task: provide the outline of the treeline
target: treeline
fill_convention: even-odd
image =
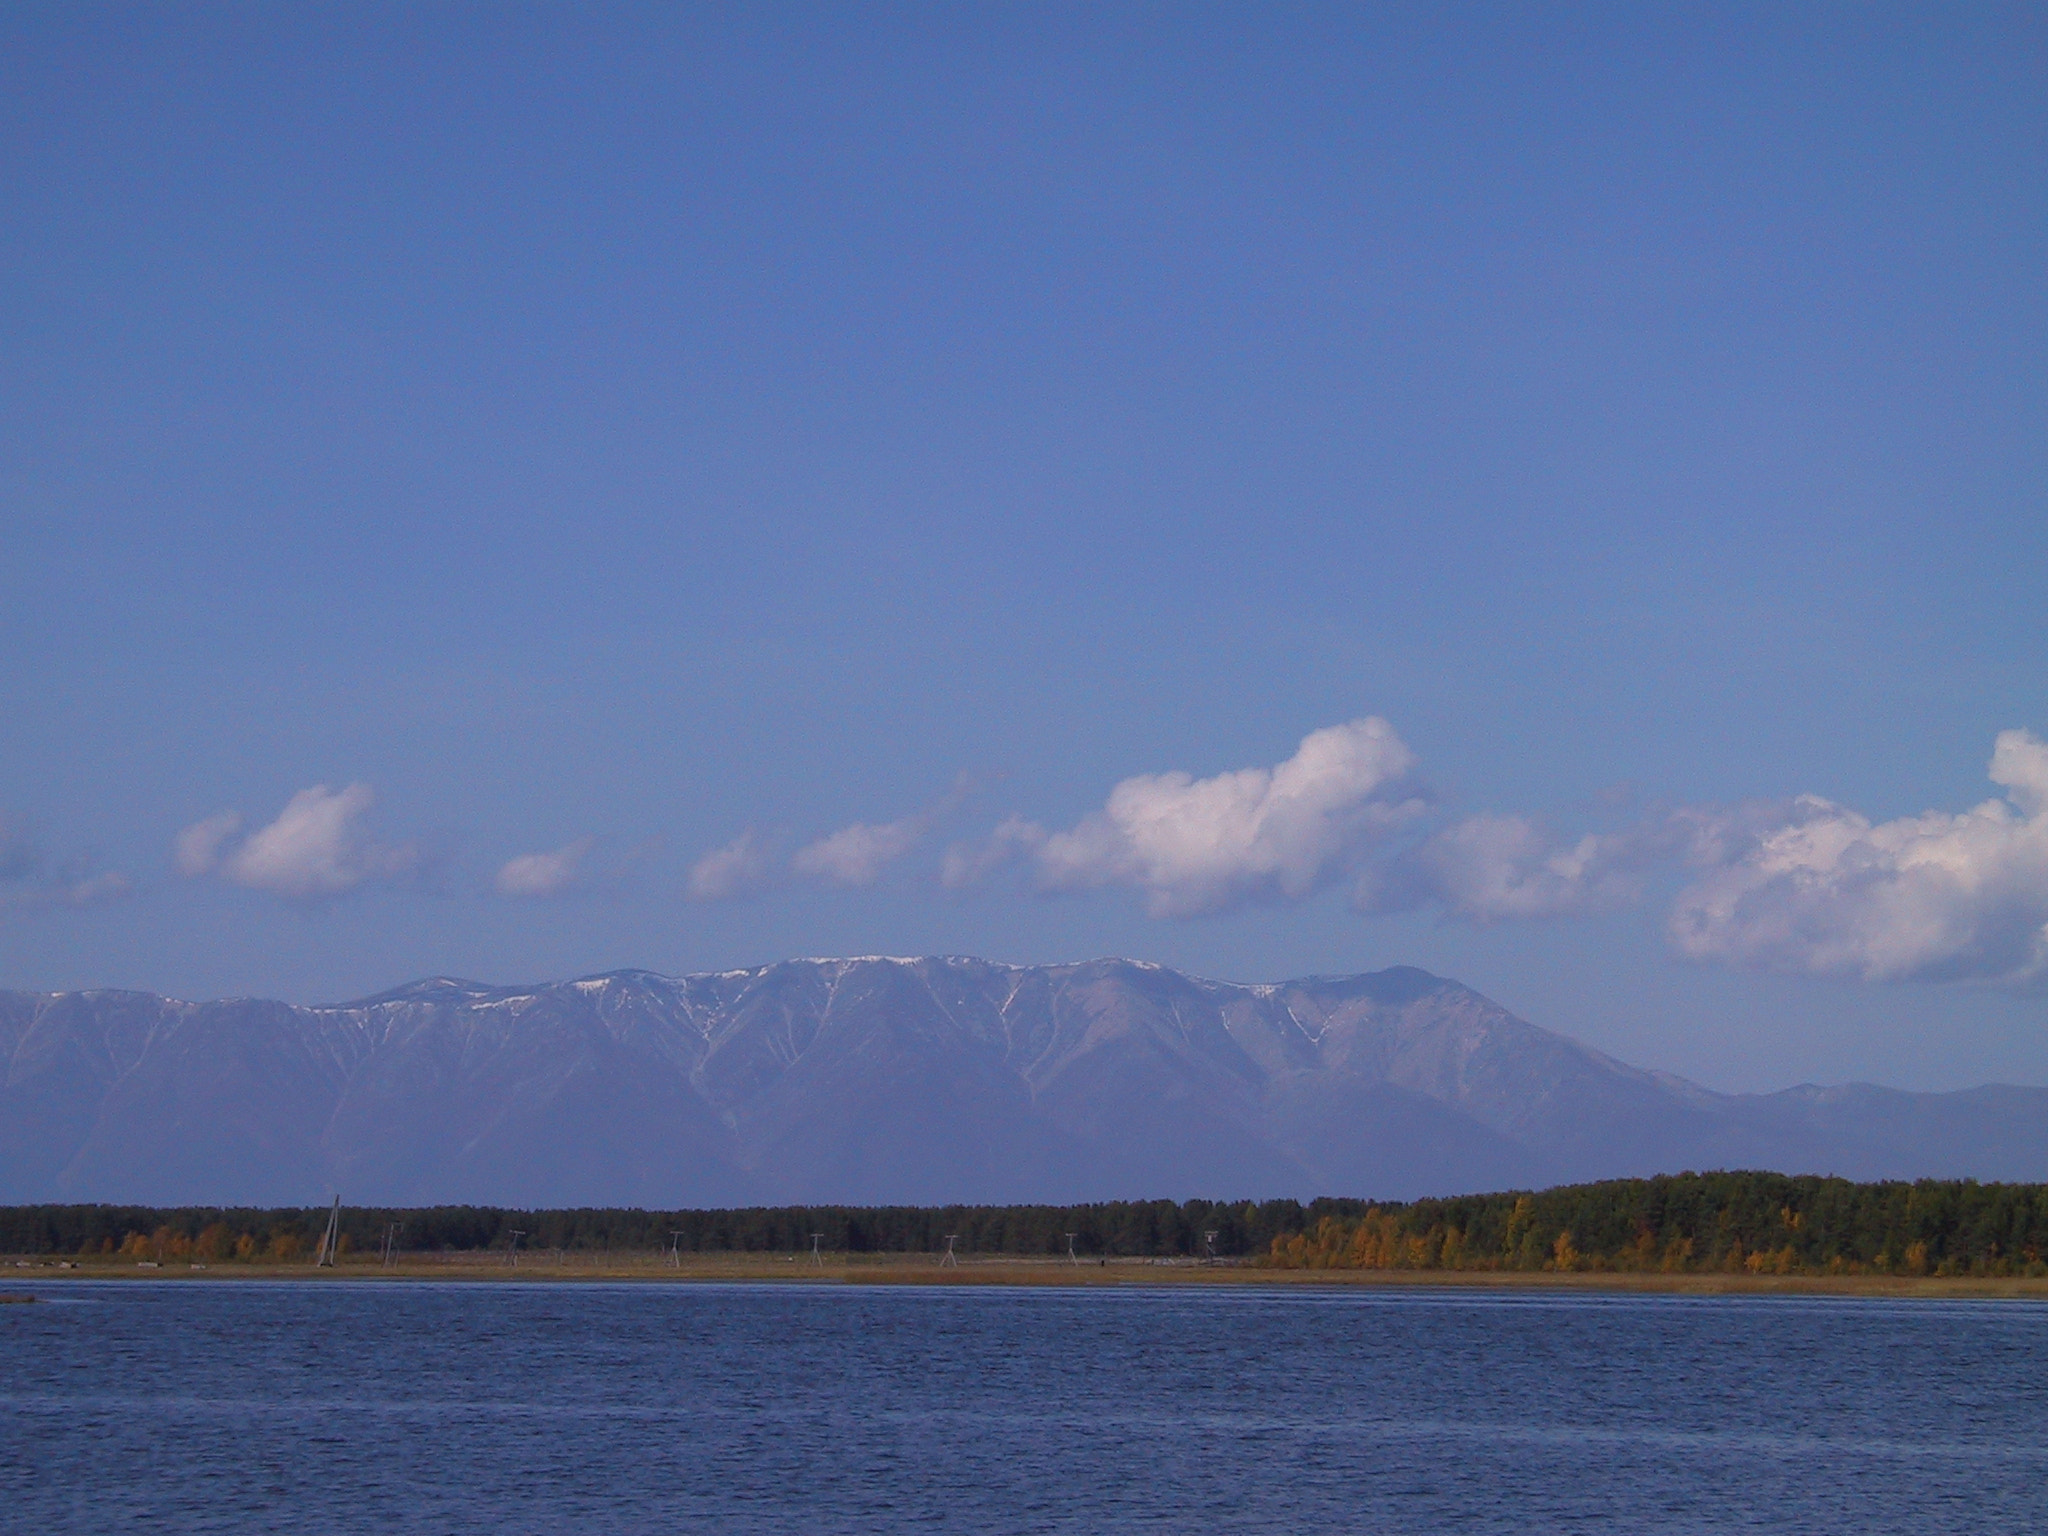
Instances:
[[[627,1209],[528,1210],[463,1206],[401,1209],[342,1207],[340,1226],[342,1256],[378,1253],[387,1241],[405,1253],[556,1252],[580,1255],[611,1253],[803,1253],[813,1244],[833,1253],[942,1253],[951,1234],[958,1255],[1065,1256],[1069,1243],[1080,1257],[1251,1258],[1277,1267],[1393,1270],[1739,1272],[1782,1274],[2048,1275],[2048,1185],[1933,1181],[1871,1184],[1754,1172],[1727,1172],[1601,1182],[1546,1190],[1379,1204],[1356,1200],[920,1207],[829,1206],[667,1211]],[[54,1257],[117,1256],[152,1262],[292,1262],[310,1259],[330,1213],[326,1207],[266,1209],[45,1205],[0,1208],[0,1253]]]
[[[1070,1206],[806,1207],[663,1211],[608,1209],[529,1210],[464,1206],[399,1209],[342,1206],[340,1253],[381,1252],[388,1237],[403,1252],[558,1251],[579,1254],[677,1249],[682,1253],[808,1253],[815,1233],[825,1252],[942,1254],[949,1234],[959,1255],[1067,1255],[1070,1232],[1077,1256],[1238,1257],[1265,1254],[1275,1238],[1303,1231],[1324,1218],[1353,1219],[1368,1209],[1366,1201],[1172,1202],[1163,1200]],[[102,1205],[43,1205],[0,1208],[0,1253],[52,1256],[120,1256],[159,1262],[289,1261],[310,1257],[329,1218],[328,1208],[243,1209],[210,1207],[157,1208]]]
[[[1601,1182],[1532,1193],[1510,1193],[1373,1206],[1361,1212],[1329,1213],[1273,1240],[1267,1260],[1275,1266],[1297,1268],[1982,1276],[2048,1276],[2048,1185],[1934,1181],[1873,1183],[1750,1172],[1728,1172]]]

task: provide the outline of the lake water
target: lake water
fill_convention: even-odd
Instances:
[[[0,1524],[11,1530],[654,1532],[1569,1531],[2048,1532],[2048,1305],[1229,1287],[1077,1290],[711,1285],[17,1282],[47,1304],[0,1307]]]

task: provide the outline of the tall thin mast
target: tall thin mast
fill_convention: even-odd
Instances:
[[[316,1267],[333,1266],[336,1260],[338,1240],[339,1197],[337,1193],[330,1214],[330,1218],[316,1253]]]

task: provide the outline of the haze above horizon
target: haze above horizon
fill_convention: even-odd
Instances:
[[[1616,1056],[1729,1090],[1863,1079],[1916,1089],[2048,1080],[2048,295],[2048,16],[2037,8],[1258,10],[223,8],[12,9],[0,39],[0,988],[126,987],[181,996],[361,997],[431,974],[536,980],[637,966],[677,975],[820,954],[1123,955],[1249,981],[1419,965]]]

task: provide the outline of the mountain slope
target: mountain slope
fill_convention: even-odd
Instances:
[[[630,1204],[663,1207],[795,1202],[1065,1201],[1115,1197],[1355,1194],[1394,1198],[1721,1165],[1883,1177],[2048,1178],[2048,1090],[2009,1088],[1918,1095],[1859,1086],[1733,1097],[1629,1066],[1515,1017],[1464,986],[1409,968],[1264,986],[1222,984],[1127,960],[1019,968],[970,959],[796,960],[753,970],[671,978],[638,971],[519,989],[438,978],[350,1004],[313,1008],[246,1000],[197,1004],[124,992],[0,995],[0,1200],[310,1203],[335,1190],[364,1203]]]

